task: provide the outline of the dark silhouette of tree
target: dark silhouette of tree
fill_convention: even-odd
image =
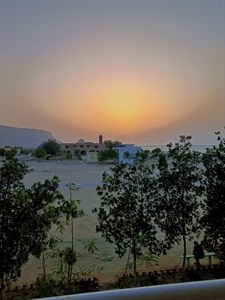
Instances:
[[[184,257],[183,262],[183,269],[185,265],[186,251],[186,243],[187,239],[191,240],[198,231],[199,208],[200,202],[199,198],[202,194],[203,190],[201,186],[201,173],[199,168],[200,158],[200,153],[191,150],[191,136],[181,136],[179,142],[175,143],[175,145],[169,144],[167,154],[158,150],[154,153],[154,157],[158,157],[158,173],[156,176],[156,184],[157,188],[155,196],[156,212],[157,223],[159,227],[165,235],[165,248],[169,249],[176,243],[178,244],[183,243],[183,253]]]
[[[44,150],[45,150],[47,154],[54,155],[58,154],[56,153],[59,152],[60,148],[59,144],[54,140],[49,140],[45,142],[41,145]]]
[[[34,152],[34,156],[37,158],[45,158],[47,153],[46,154],[46,150],[40,146],[39,147],[38,146]]]
[[[117,152],[113,149],[108,149],[100,151],[99,156],[98,154],[98,158],[99,162],[103,162],[109,160],[113,160],[117,158]]]
[[[101,162],[103,162],[107,160],[112,160],[117,158],[117,155],[118,157],[116,150],[114,149],[122,144],[122,143],[118,141],[105,140],[104,143],[106,145],[106,149],[101,151],[100,152],[98,156],[98,160]]]
[[[97,213],[99,223],[96,228],[97,232],[101,232],[103,237],[109,242],[115,244],[115,252],[119,257],[123,257],[127,251],[132,253],[133,258],[133,271],[136,276],[137,260],[143,253],[143,249],[146,248],[153,254],[159,254],[161,250],[159,241],[157,239],[156,234],[157,232],[154,223],[154,210],[150,211],[149,207],[151,206],[152,200],[151,195],[153,187],[153,178],[151,169],[140,160],[137,160],[134,165],[123,164],[119,164],[112,168],[110,173],[104,172],[102,180],[103,184],[97,187],[97,192],[101,199],[100,207],[95,209]]]
[[[121,145],[123,144],[121,142],[116,140],[116,141],[109,140],[105,140],[104,143],[106,145],[107,149],[112,149]]]
[[[205,200],[204,215],[202,219],[202,226],[205,231],[204,240],[204,245],[207,249],[215,252],[217,256],[221,261],[225,261],[225,138],[221,138],[218,131],[218,145],[212,147],[207,149],[203,156],[204,171],[205,181],[204,179],[205,187]]]
[[[56,176],[51,180],[47,180],[43,183],[35,183],[30,189],[26,189],[23,184],[23,176],[29,171],[25,165],[14,158],[10,158],[4,162],[0,169],[0,278],[2,297],[4,299],[4,291],[7,281],[12,281],[19,277],[21,273],[21,268],[28,260],[29,255],[32,254],[39,258],[44,247],[48,232],[52,225],[57,222],[61,211],[53,203],[63,201],[63,196],[58,191],[59,180]]]

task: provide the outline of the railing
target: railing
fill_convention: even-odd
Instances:
[[[182,283],[161,285],[156,286],[135,288],[116,290],[105,291],[89,293],[72,295],[60,296],[54,297],[42,298],[42,300],[46,299],[51,300],[182,300],[196,300],[225,300],[225,279],[220,279],[218,280],[213,280],[193,282]]]

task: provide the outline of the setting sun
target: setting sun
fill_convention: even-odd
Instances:
[[[75,140],[81,137],[92,140],[101,133],[111,139],[129,136],[130,141],[141,144],[146,140],[156,143],[187,132],[200,138],[200,132],[208,142],[209,129],[212,133],[224,127],[224,76],[223,72],[224,58],[224,1],[165,1],[161,0],[155,1],[41,1],[20,1],[6,0],[1,7],[4,12],[1,19],[4,29],[0,33],[0,52],[2,68],[0,83],[1,87],[0,116],[1,123],[12,126],[43,129],[51,131],[56,139],[63,141]]]
[[[88,92],[79,95],[79,100],[82,106],[79,106],[78,101],[74,101],[73,107],[77,113],[74,122],[83,126],[88,127],[92,126],[92,129],[107,132],[119,132],[123,134],[128,134],[132,132],[139,132],[144,130],[147,128],[156,128],[156,127],[169,122],[174,119],[177,114],[177,110],[173,108],[170,101],[164,98],[162,92],[157,91],[157,87],[151,87],[151,90],[137,79],[124,80],[120,79],[116,80],[111,79],[106,82],[95,82],[91,88],[90,86]],[[68,119],[72,119],[73,110],[67,109],[66,114]]]

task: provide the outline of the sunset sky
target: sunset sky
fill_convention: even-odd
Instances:
[[[80,138],[95,141],[100,133],[107,139],[117,139],[130,143],[135,143],[140,145],[166,143],[183,134],[191,134],[195,144],[212,144],[215,140],[213,132],[224,129],[225,120],[225,0],[98,0],[0,0],[0,125],[42,129],[50,131],[56,139],[66,142],[74,142]]]

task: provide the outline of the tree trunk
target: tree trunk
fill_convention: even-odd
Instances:
[[[136,243],[137,242],[133,241],[133,252],[132,250],[133,254],[133,274],[134,278],[136,278],[137,268],[137,254],[136,247]]]
[[[124,273],[124,276],[126,276],[129,263],[130,259],[130,256],[131,248],[129,248],[129,251],[126,265]]]
[[[184,227],[183,229],[183,261],[182,268],[184,271],[186,259],[187,250],[186,252],[186,232]]]
[[[71,246],[73,252],[74,250],[74,233],[73,222],[73,218],[71,215]]]
[[[135,253],[133,255],[134,263],[133,274],[136,279],[137,267],[137,259],[136,250]]]
[[[46,282],[46,263],[44,249],[42,252],[42,263],[43,277]]]

